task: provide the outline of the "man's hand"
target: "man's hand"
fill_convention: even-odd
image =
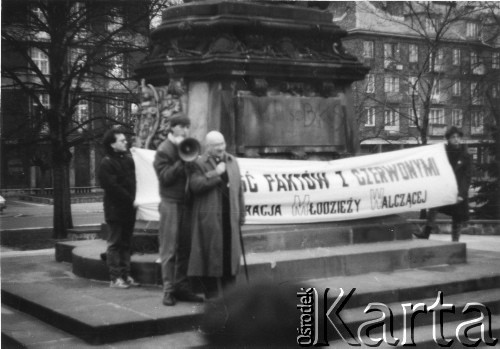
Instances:
[[[224,162],[220,162],[216,167],[216,169],[215,169],[218,175],[219,175],[223,174],[226,170],[226,163]]]
[[[457,200],[459,203],[463,201],[464,200],[460,195],[459,197],[458,195]]]

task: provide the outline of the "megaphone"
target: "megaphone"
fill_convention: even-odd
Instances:
[[[178,147],[179,151],[179,155],[182,160],[186,162],[191,162],[197,159],[200,153],[201,147],[200,143],[194,138],[187,138],[180,142]]]

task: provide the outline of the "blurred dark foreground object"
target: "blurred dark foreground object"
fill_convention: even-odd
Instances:
[[[289,284],[265,283],[257,283],[249,286],[245,285],[237,287],[227,293],[222,297],[214,301],[205,304],[205,313],[202,325],[202,330],[207,340],[207,348],[235,348],[239,347],[284,348],[298,347],[297,342],[297,328],[299,324],[299,312],[297,308],[298,300],[297,296],[300,286]]]

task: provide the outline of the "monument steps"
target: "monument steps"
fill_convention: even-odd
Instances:
[[[393,241],[329,247],[306,248],[298,250],[290,250],[269,252],[247,253],[246,257],[248,272],[250,280],[268,280],[278,282],[361,274],[376,271],[389,271],[422,267],[432,265],[466,263],[465,243],[452,243],[424,240],[414,240],[412,241]],[[66,249],[72,248],[71,261],[75,275],[96,280],[110,280],[106,265],[101,259],[100,254],[106,250],[106,243],[102,240],[58,243]],[[161,265],[156,262],[159,254],[134,254],[132,258],[131,270],[134,277],[143,284],[157,285],[161,284]],[[239,278],[240,283],[244,281],[244,273],[240,273]]]
[[[151,286],[119,290],[109,288],[108,283],[76,277],[71,274],[71,266],[67,263],[58,263],[45,256],[33,257],[30,262],[19,257],[15,269],[8,265],[9,259],[2,261],[2,270],[8,269],[2,287],[2,303],[13,308],[18,319],[16,323],[7,322],[6,311],[3,315],[2,336],[30,348],[50,347],[54,348],[66,346],[48,345],[46,341],[55,341],[84,348],[106,343],[113,343],[110,347],[134,347],[161,348],[161,343],[183,343],[187,346],[202,346],[203,339],[198,329],[201,320],[203,305],[180,302],[174,307],[164,307],[161,303],[161,288]],[[341,287],[347,292],[356,287],[355,292],[342,314],[352,327],[363,321],[363,310],[369,302],[383,302],[394,311],[394,321],[397,331],[402,326],[401,302],[423,302],[429,305],[435,302],[438,290],[444,292],[444,303],[456,304],[458,313],[466,302],[482,302],[496,314],[500,308],[500,271],[491,261],[483,262],[473,258],[469,264],[445,265],[389,272],[374,272],[360,275],[342,276],[324,279],[302,280],[301,284],[316,288],[321,295],[326,287],[331,288],[328,302],[332,304],[339,293],[337,288]],[[423,323],[417,322],[416,338],[419,342],[419,347],[426,348],[432,345],[432,332],[428,325],[428,318]],[[15,274],[30,268],[26,273],[33,273],[40,281],[27,287],[25,279]],[[330,345],[337,344],[342,348],[343,341],[336,341],[332,336]],[[43,279],[41,275],[51,275],[53,279]],[[494,324],[495,331],[500,328],[497,320]]]
[[[354,221],[319,223],[276,225],[243,225],[242,232],[246,252],[269,252],[279,250],[292,250],[308,248],[331,246],[340,246],[363,243],[400,240],[411,240],[413,233],[419,231],[418,225],[408,224],[404,218],[399,216],[388,216],[375,219],[366,219]],[[152,221],[136,221],[132,242],[133,250],[139,253],[154,253],[158,251],[158,222]],[[108,229],[106,223],[99,226],[85,227],[70,229],[67,242],[85,240],[101,239],[106,240]],[[69,261],[70,253],[60,250],[62,254],[67,253],[61,260]],[[60,248],[64,248],[63,244]]]

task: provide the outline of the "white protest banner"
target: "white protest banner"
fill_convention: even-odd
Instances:
[[[308,161],[238,158],[242,176],[242,184],[245,190],[246,216],[246,224],[287,224],[349,220],[387,215],[447,205],[456,203],[458,193],[456,181],[445,151],[444,144],[437,144],[390,152],[331,161]],[[133,149],[133,155],[136,163],[138,219],[158,220],[158,183],[152,167],[155,152],[141,149]]]

